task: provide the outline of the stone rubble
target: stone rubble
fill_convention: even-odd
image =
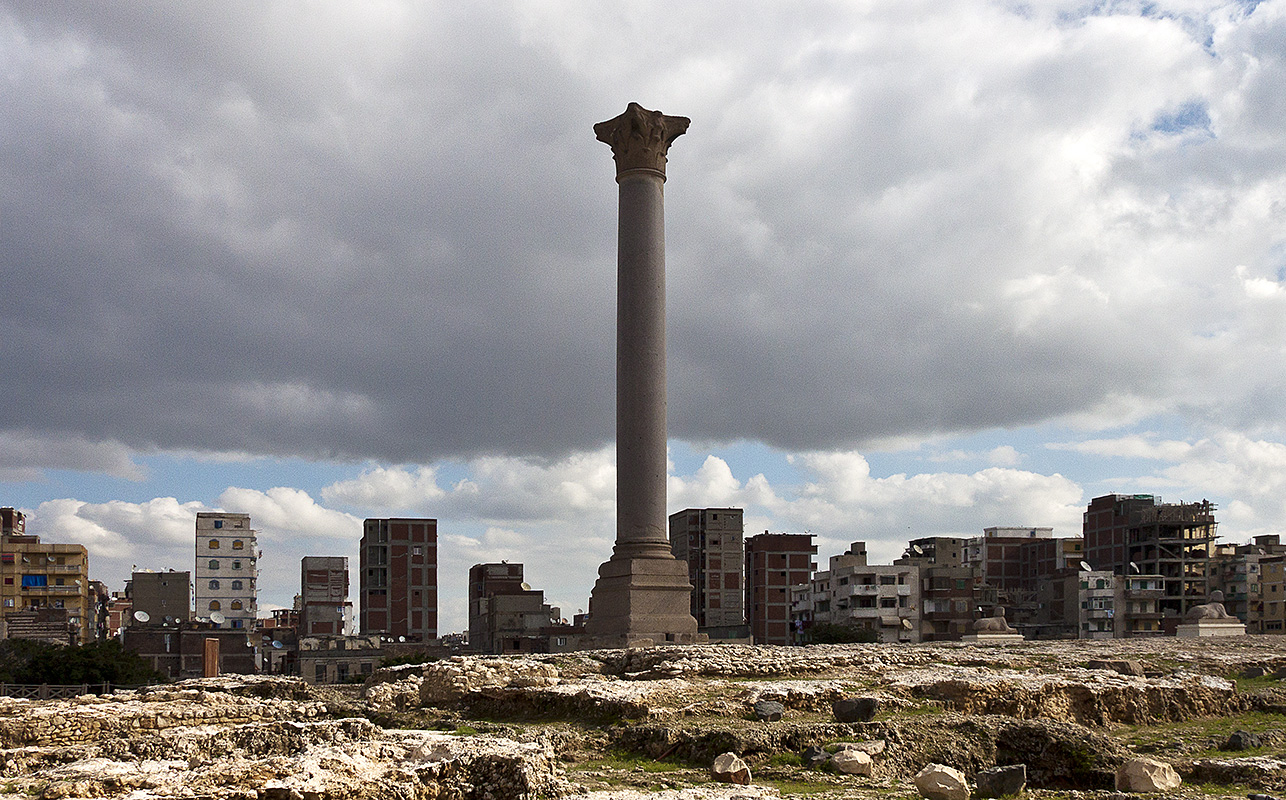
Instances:
[[[1025,643],[1001,649],[954,643],[917,645],[840,645],[798,648],[710,645],[509,657],[465,656],[378,671],[356,697],[294,679],[227,677],[65,701],[0,700],[0,787],[11,793],[51,798],[242,800],[486,800],[570,797],[587,800],[728,800],[779,796],[767,787],[706,784],[684,788],[640,770],[634,780],[671,787],[646,791],[639,785],[580,790],[568,778],[577,763],[611,751],[673,764],[706,765],[728,752],[764,781],[778,755],[793,754],[796,772],[836,782],[835,797],[871,797],[897,786],[905,799],[913,775],[934,762],[977,782],[980,793],[999,765],[1026,765],[1027,793],[1056,790],[1107,800],[1119,768],[1136,755],[1110,735],[1121,727],[1191,722],[1255,710],[1243,735],[1207,737],[1184,751],[1194,753],[1230,746],[1251,747],[1250,758],[1171,759],[1185,783],[1235,784],[1279,792],[1286,788],[1285,731],[1259,727],[1256,719],[1286,714],[1286,688],[1270,685],[1286,664],[1286,637],[1244,637],[1238,641],[1148,640]],[[838,700],[864,698],[863,721],[838,722],[833,713]],[[1224,676],[1258,674],[1255,695],[1240,690]],[[397,725],[441,727],[464,734],[398,729]]]

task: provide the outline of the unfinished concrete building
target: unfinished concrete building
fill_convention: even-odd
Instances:
[[[1089,505],[1083,521],[1085,559],[1095,569],[1110,570],[1118,575],[1160,575],[1163,589],[1156,603],[1167,630],[1177,624],[1190,607],[1206,602],[1211,588],[1211,562],[1216,535],[1215,504],[1207,500],[1188,503],[1163,503],[1153,495],[1126,495],[1115,494],[1094,498]]]

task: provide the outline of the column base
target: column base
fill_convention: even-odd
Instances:
[[[587,622],[585,646],[590,648],[634,647],[668,644],[695,644],[699,640],[696,621],[690,612],[692,591],[687,564],[670,556],[661,558],[615,557],[602,564],[590,600],[590,618]]]

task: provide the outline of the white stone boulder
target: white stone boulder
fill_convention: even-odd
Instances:
[[[1139,757],[1126,762],[1116,771],[1115,784],[1118,791],[1138,793],[1168,792],[1177,789],[1181,784],[1181,778],[1169,763],[1155,759],[1144,757]]]
[[[747,785],[751,782],[751,773],[749,767],[736,753],[726,752],[715,758],[712,767],[712,776],[717,782]]]
[[[963,773],[955,768],[946,765],[930,763],[914,776],[914,782],[917,789],[927,800],[970,800],[970,789]]]
[[[854,749],[841,749],[833,755],[831,762],[837,770],[845,774],[869,776],[872,772],[873,761],[870,755],[862,750]]]

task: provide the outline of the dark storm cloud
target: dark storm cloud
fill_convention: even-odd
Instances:
[[[1213,357],[1227,371],[1279,386],[1280,366],[1261,363],[1271,348],[1209,352],[1209,330],[1230,329],[1220,348],[1251,337],[1232,267],[1274,275],[1268,256],[1283,237],[1255,199],[1282,181],[1280,137],[1265,140],[1262,118],[1228,100],[1251,53],[1282,72],[1267,3],[1249,17],[1211,13],[1199,25],[1110,14],[1070,25],[967,4],[924,5],[910,26],[903,15],[820,4],[769,22],[706,5],[682,17],[600,7],[262,3],[90,5],[10,3],[0,15],[4,116],[0,121],[0,265],[7,305],[0,348],[0,429],[60,441],[118,442],[135,449],[234,451],[415,461],[483,452],[549,455],[594,447],[612,438],[615,198],[610,155],[589,129],[635,100],[695,119],[672,152],[667,201],[670,264],[671,432],[689,439],[755,439],[785,448],[843,447],[882,437],[1019,425],[1093,410],[1115,398],[1164,407],[1173,395],[1213,413],[1231,401],[1191,385],[1190,372]],[[1150,123],[1200,100],[1214,135],[1187,147]],[[1257,76],[1245,84],[1257,109],[1283,102],[1281,86]],[[1215,303],[1188,290],[1201,283],[1222,287]],[[1192,168],[1179,176],[1166,167],[1179,157]]]

